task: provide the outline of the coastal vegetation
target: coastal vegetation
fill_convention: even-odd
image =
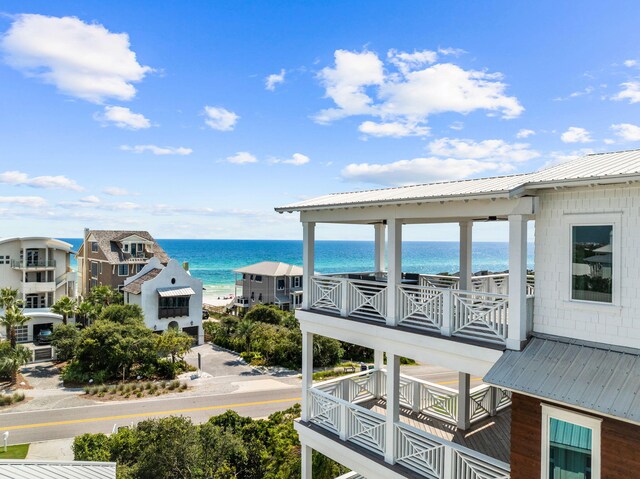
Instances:
[[[19,369],[30,361],[31,353],[27,348],[17,344],[17,328],[23,325],[28,321],[28,317],[24,315],[22,307],[22,302],[18,297],[18,290],[13,288],[2,288],[0,291],[0,306],[3,310],[3,314],[0,317],[0,325],[5,328],[8,341],[0,341],[0,378],[6,379],[10,379],[12,384],[16,384]]]
[[[85,434],[74,439],[73,450],[75,460],[90,461],[117,461],[117,479],[195,479],[204,478],[227,479],[300,479],[301,463],[300,444],[292,422],[300,415],[300,406],[296,405],[288,410],[277,412],[265,419],[256,420],[228,411],[221,415],[212,417],[204,424],[194,425],[188,417],[173,417],[145,420],[130,428],[123,428],[109,436],[102,434]],[[347,471],[343,467],[314,451],[313,466],[315,479],[332,479]]]
[[[164,381],[153,381],[129,383],[122,383],[110,385],[90,386],[85,386],[84,391],[87,396],[96,396],[100,398],[106,397],[115,399],[117,398],[142,397],[155,396],[171,392],[182,392],[187,390],[188,386],[178,380]]]
[[[186,333],[168,330],[158,335],[145,326],[142,311],[138,305],[109,304],[102,305],[100,315],[91,325],[79,331],[72,325],[61,324],[54,327],[52,343],[69,362],[62,370],[62,377],[65,382],[79,384],[91,382],[99,384],[111,380],[136,378],[155,379],[159,378],[172,379],[181,372],[189,369],[183,358],[191,343],[191,339]]]

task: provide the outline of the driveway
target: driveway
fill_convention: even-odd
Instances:
[[[199,352],[202,359],[202,372],[215,378],[234,376],[238,377],[247,376],[258,376],[263,374],[249,366],[237,355],[228,351],[211,344],[205,344],[193,348],[185,357],[186,362],[198,368],[198,360],[197,356]]]

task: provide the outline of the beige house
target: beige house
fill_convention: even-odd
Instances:
[[[234,306],[239,310],[245,310],[259,304],[275,305],[284,310],[294,309],[302,303],[302,282],[303,272],[301,267],[280,262],[265,261],[234,270],[236,277],[235,285],[236,291]]]
[[[166,265],[170,258],[148,231],[130,231],[92,230],[86,229],[84,237],[84,241],[77,253],[79,284],[79,292],[80,296],[86,296],[94,286],[107,285],[121,291],[126,279],[135,275],[141,271],[153,257],[158,258],[161,264]]]

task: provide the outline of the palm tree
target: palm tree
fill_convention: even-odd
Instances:
[[[81,319],[84,326],[86,326],[95,319],[97,314],[95,306],[90,302],[85,300],[79,303],[76,309],[76,315]]]
[[[30,361],[31,357],[31,351],[25,347],[17,346],[12,349],[6,354],[0,357],[0,370],[9,371],[10,373],[11,383],[14,384],[17,382],[17,376],[19,369]]]
[[[11,305],[19,303],[20,301],[18,298],[18,290],[13,288],[0,288],[0,308],[6,309],[10,307]]]
[[[16,302],[8,307],[6,307],[2,316],[0,316],[0,325],[5,326],[6,330],[12,349],[16,350],[17,340],[17,328],[25,324],[30,319],[25,315]]]
[[[63,324],[67,324],[68,317],[74,315],[77,305],[76,301],[71,299],[67,296],[63,296],[51,306],[51,311],[57,314],[62,315],[63,319]]]
[[[254,330],[256,326],[256,323],[249,320],[243,319],[237,323],[236,329],[233,335],[244,340],[245,344],[245,351],[249,352],[251,348],[251,337]]]

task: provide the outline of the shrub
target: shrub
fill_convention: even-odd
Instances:
[[[109,461],[111,457],[109,439],[104,433],[92,434],[87,434],[75,437],[72,448],[74,455],[74,459],[78,461],[100,461],[104,462]]]
[[[59,360],[67,360],[74,357],[76,348],[78,344],[80,333],[75,324],[57,324],[54,326],[51,345],[56,348],[56,355]]]

